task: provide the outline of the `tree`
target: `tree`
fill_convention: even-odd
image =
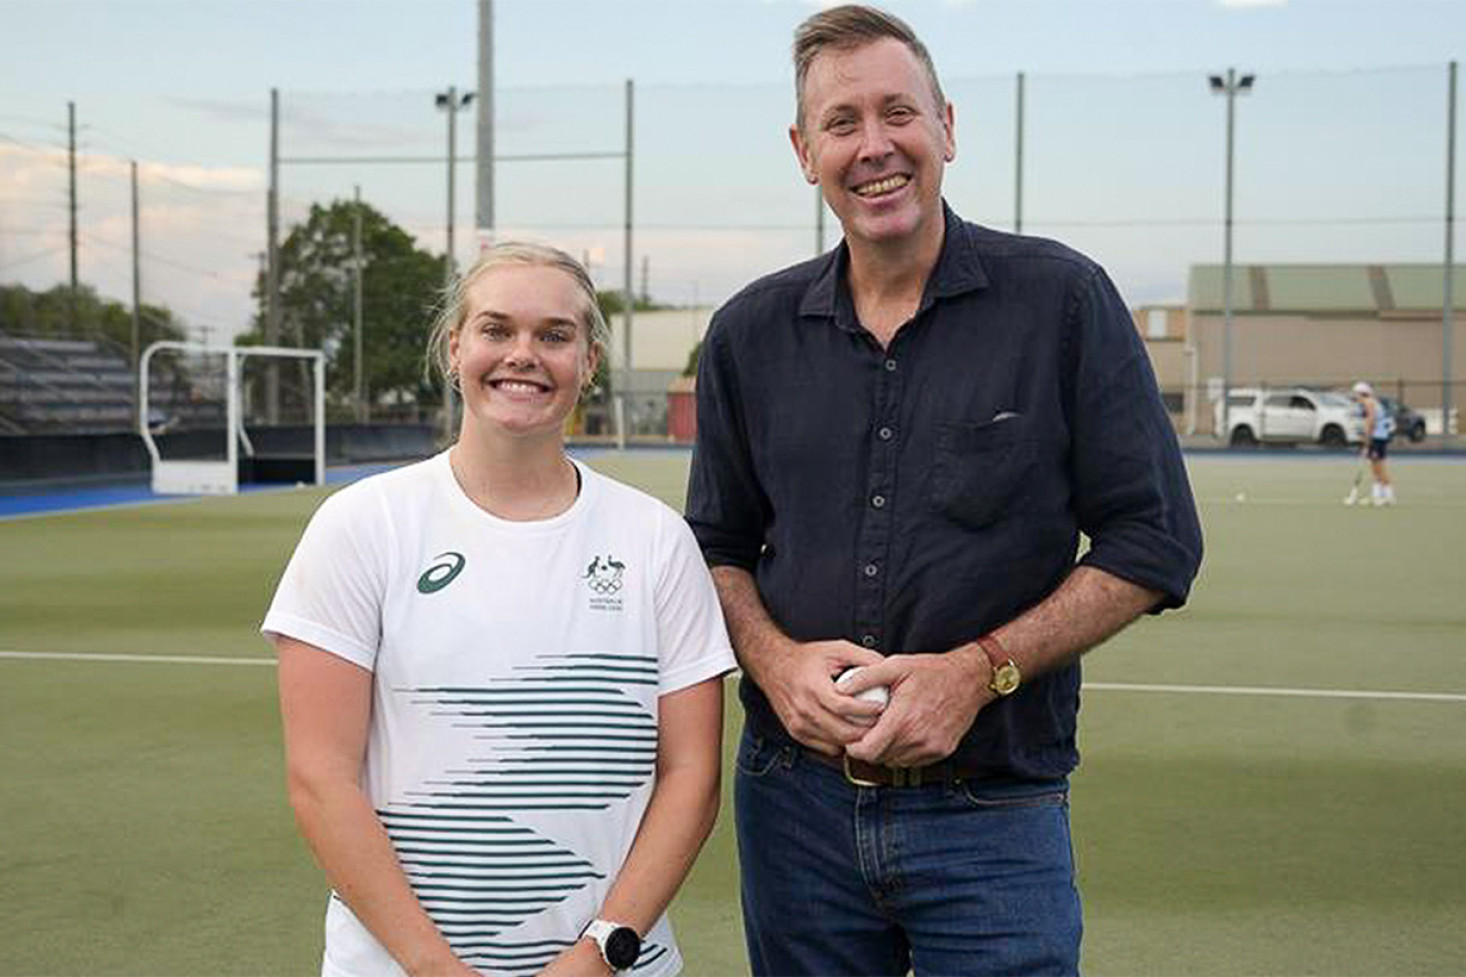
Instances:
[[[424,347],[443,280],[442,258],[416,247],[411,236],[370,205],[360,204],[363,269],[363,334],[365,378],[368,400],[438,402],[442,395],[423,379]],[[338,199],[327,206],[313,204],[306,222],[293,226],[280,247],[281,344],[323,350],[327,355],[327,392],[338,403],[351,401],[355,387],[353,220],[358,204]],[[258,306],[252,330],[238,340],[241,345],[264,343],[265,277],[261,271],[254,292]]]
[[[0,329],[15,335],[59,338],[104,339],[125,357],[130,353],[132,329],[131,308],[117,301],[102,298],[90,286],[79,286],[76,295],[76,323],[73,329],[70,286],[59,284],[44,292],[34,292],[20,284],[0,285]],[[185,338],[185,328],[166,307],[145,304],[139,308],[139,353],[155,340]]]

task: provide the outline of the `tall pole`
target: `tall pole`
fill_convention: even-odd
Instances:
[[[454,258],[454,230],[456,149],[456,117],[458,106],[458,95],[456,87],[449,86],[447,98],[448,133],[447,208],[445,267],[445,286],[452,286],[455,265]]]
[[[1016,79],[1015,133],[1015,206],[1014,232],[1021,235],[1023,224],[1023,163],[1025,128],[1024,104],[1025,100],[1025,74],[1018,71]]]
[[[139,423],[145,422],[146,412],[140,402],[139,362],[140,348],[140,231],[138,169],[137,161],[133,159],[130,163],[131,185],[132,252],[132,304],[130,357],[133,386],[133,402],[139,418]]]
[[[491,245],[495,226],[494,173],[495,136],[494,128],[493,9],[492,0],[479,0],[479,59],[477,133],[477,210],[476,223],[481,251]]]
[[[816,214],[816,256],[824,253],[825,247],[825,204],[821,188],[817,183],[814,187],[814,195]]]
[[[269,185],[267,196],[267,262],[266,267],[264,341],[267,346],[279,346],[281,314],[280,302],[279,199],[279,90],[272,87],[270,101]],[[280,400],[278,364],[272,361],[265,365],[265,406],[267,423],[271,426],[278,425]]]
[[[454,241],[455,231],[454,214],[456,206],[455,174],[456,164],[456,116],[459,109],[466,106],[474,96],[470,92],[460,98],[456,86],[450,86],[445,93],[439,93],[436,97],[436,104],[446,110],[448,115],[447,140],[447,205],[446,236],[444,262],[444,290],[448,293],[454,286],[455,280]],[[449,384],[444,387],[443,412],[443,434],[445,441],[452,441],[455,430],[455,401],[453,387]]]
[[[70,286],[69,305],[70,329],[74,334],[79,331],[77,294],[79,282],[78,271],[78,245],[75,105],[73,101],[68,101],[68,160],[69,182],[69,224]]]
[[[1225,86],[1226,106],[1226,149],[1223,288],[1224,316],[1222,406],[1222,436],[1226,436],[1229,429],[1229,397],[1232,375],[1233,309],[1233,201],[1234,179],[1234,130],[1235,100],[1237,88],[1235,68],[1228,67]]]
[[[362,210],[360,186],[356,184],[354,195],[353,224],[354,289],[353,302],[354,332],[354,385],[357,423],[364,424],[368,421],[364,366],[363,289],[364,261],[362,249]]]
[[[628,78],[625,83],[625,171],[623,292],[624,300],[623,361],[624,369],[622,389],[623,414],[618,431],[618,440],[624,444],[631,413],[629,399],[633,366],[632,351],[632,334],[635,302],[632,290],[633,262],[633,169],[634,147],[634,81]]]
[[[1454,314],[1453,282],[1454,270],[1454,197],[1456,125],[1457,62],[1453,60],[1449,63],[1448,82],[1448,119],[1444,267],[1443,306],[1443,365],[1442,434],[1449,436],[1452,401],[1453,318]]]

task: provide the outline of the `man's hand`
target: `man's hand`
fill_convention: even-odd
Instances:
[[[791,642],[786,653],[769,657],[754,678],[791,736],[806,747],[831,755],[839,755],[846,745],[862,738],[881,714],[883,707],[878,703],[855,699],[849,687],[837,692],[833,679],[850,666],[875,664],[885,661],[879,654],[844,640],[828,640],[808,643]]]
[[[912,767],[935,763],[951,755],[981,709],[995,696],[986,686],[991,666],[981,648],[971,643],[942,654],[907,654],[891,656],[846,681],[841,688],[849,696],[878,685],[890,685],[890,699],[875,725],[864,732],[858,740],[846,742],[845,751],[855,759],[897,767]]]

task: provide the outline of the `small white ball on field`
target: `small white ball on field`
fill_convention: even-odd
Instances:
[[[865,690],[855,695],[855,698],[866,701],[875,702],[883,706],[889,702],[889,686],[877,686]],[[863,666],[854,666],[843,671],[835,680],[838,687],[845,679],[854,675],[861,670]]]
[[[1247,496],[1245,492],[1238,492],[1235,497],[1235,501],[1241,503],[1245,503],[1247,499]]]
[[[294,486],[298,489],[307,487],[305,482],[301,481],[297,481]]]

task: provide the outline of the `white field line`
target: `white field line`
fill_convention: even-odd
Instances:
[[[1237,695],[1312,698],[1351,699],[1378,699],[1412,701],[1466,702],[1466,693],[1426,693],[1365,690],[1305,689],[1274,687],[1217,686],[1083,682],[1081,691],[1156,692],[1165,693]]]
[[[1299,688],[1085,682],[1081,691],[1098,691],[1269,696],[1308,698],[1354,699],[1377,699],[1410,701],[1466,702],[1466,693],[1428,693],[1364,690],[1304,689]],[[182,664],[275,666],[275,658],[257,658],[81,653],[9,651],[0,649],[0,659],[27,660],[114,662],[160,664]]]
[[[1336,508],[1342,511],[1349,508],[1341,504],[1343,495],[1333,500],[1317,498],[1309,499],[1255,497],[1249,494],[1243,499],[1220,496],[1198,497],[1197,502],[1211,506],[1271,506],[1317,508]],[[1354,507],[1360,510],[1402,508],[1432,510],[1466,508],[1466,499],[1456,500],[1450,499],[1412,500],[1402,502],[1393,507],[1379,507],[1362,503]]]
[[[45,652],[33,652],[0,650],[0,659],[29,660],[71,661],[173,664],[237,665],[250,666],[275,666],[275,658],[265,657],[253,658],[161,655]]]

